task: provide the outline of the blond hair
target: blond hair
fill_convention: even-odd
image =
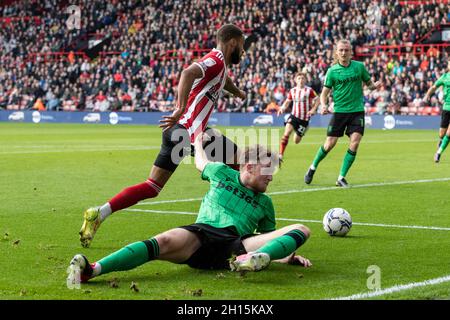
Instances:
[[[352,46],[350,41],[346,39],[341,39],[336,42],[336,43],[333,50],[333,64],[335,64],[339,63],[339,59],[337,53],[337,48],[339,44],[348,44],[352,51]]]
[[[269,149],[261,145],[257,144],[255,145],[246,147],[240,154],[239,163],[241,168],[246,164],[269,164],[269,163],[273,164],[278,165],[279,161],[278,154],[273,152]]]

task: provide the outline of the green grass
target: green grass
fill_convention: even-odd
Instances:
[[[51,124],[22,124],[0,123],[0,270],[0,299],[290,299],[322,299],[340,297],[367,292],[368,266],[377,265],[381,270],[381,289],[449,275],[450,247],[450,230],[438,230],[355,225],[346,238],[329,237],[318,222],[304,222],[312,229],[312,238],[297,252],[311,259],[313,267],[309,269],[273,263],[267,270],[242,276],[226,271],[204,271],[160,261],[155,261],[128,272],[106,274],[77,290],[68,290],[65,281],[67,264],[75,253],[82,253],[95,261],[131,242],[142,240],[174,227],[195,222],[195,216],[166,213],[136,212],[125,211],[113,214],[100,228],[91,248],[81,249],[78,239],[83,210],[89,206],[102,204],[125,187],[145,180],[159,149],[161,133],[155,126],[118,126]],[[347,180],[353,185],[370,185],[346,190],[333,188],[348,141],[345,137],[320,165],[312,184],[307,187],[303,182],[303,175],[325,137],[325,129],[311,129],[299,145],[289,143],[282,169],[276,174],[268,192],[299,191],[272,195],[278,218],[320,221],[327,210],[333,207],[343,207],[349,211],[355,223],[363,223],[410,226],[430,226],[450,228],[448,205],[449,180],[420,183],[406,182],[424,179],[450,178],[450,151],[444,154],[440,164],[433,163],[437,131],[393,131],[367,130]],[[156,200],[201,198],[208,187],[192,164],[181,165]],[[374,299],[450,299],[450,282],[437,284],[380,296]],[[197,212],[200,201],[139,205],[134,208],[153,210]],[[129,288],[132,281],[136,282],[140,291],[136,293]],[[279,227],[295,222],[278,220]],[[115,278],[119,288],[112,288],[110,283]],[[201,288],[201,296],[194,295]]]

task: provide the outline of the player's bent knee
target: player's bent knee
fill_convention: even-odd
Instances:
[[[301,224],[297,224],[299,225],[296,225],[296,229],[300,230],[306,237],[307,238],[309,238],[311,233],[310,229],[307,227]]]
[[[309,238],[311,233],[310,229],[307,227],[301,224],[296,224],[289,226],[291,227],[290,230],[298,230],[302,232],[305,236],[305,237]]]
[[[167,248],[170,247],[171,241],[172,243],[172,238],[170,235],[166,233],[163,233],[156,236],[155,237],[156,241],[157,240],[159,247]]]

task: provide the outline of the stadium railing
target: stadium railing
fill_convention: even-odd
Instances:
[[[442,43],[438,44],[413,44],[391,45],[365,46],[359,46],[355,48],[355,55],[358,57],[364,57],[385,54],[389,56],[400,56],[408,54],[420,55],[424,54],[428,54],[430,49],[436,49],[440,52],[441,51],[450,49],[450,43]]]

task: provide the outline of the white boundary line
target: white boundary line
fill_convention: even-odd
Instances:
[[[365,223],[360,223],[356,222],[352,224],[355,225],[369,226],[378,227],[394,228],[415,229],[435,230],[446,231],[450,231],[450,227],[446,227],[424,226],[418,226],[412,225],[414,226],[396,225],[383,224]],[[139,209],[127,209],[123,211],[135,212],[156,213],[168,214],[189,215],[198,215],[194,212],[174,211],[155,210]],[[322,224],[322,221],[316,220],[299,219],[287,218],[276,218],[276,220],[284,221],[301,222],[318,223]]]
[[[56,147],[58,146],[44,145],[38,145],[34,146],[10,146],[6,148],[31,149],[43,149],[48,148],[48,150],[16,150],[0,151],[0,155],[15,154],[28,154],[51,153],[80,152],[88,152],[92,151],[95,152],[118,151],[140,151],[160,149],[160,146],[147,146],[143,145],[129,146],[114,146],[116,147],[109,146],[104,149],[93,146],[91,147],[84,147],[77,149],[76,146],[70,146],[76,148],[72,149],[66,148],[66,150],[62,149],[56,150],[52,148]],[[383,143],[387,144],[392,143],[419,143],[432,142],[437,140],[429,139],[420,139],[416,140],[413,139],[409,140],[379,140],[365,141],[364,144],[378,144]],[[302,142],[303,145],[317,145],[322,143],[322,139],[321,141],[312,141]],[[278,144],[275,144],[271,146],[278,146]]]
[[[155,146],[149,147],[135,147],[131,146],[125,147],[127,146],[116,148],[106,148],[91,146],[93,147],[85,147],[77,149],[77,148],[58,149],[38,150],[28,150],[6,151],[0,151],[0,155],[21,154],[33,154],[56,153],[60,153],[81,152],[98,152],[121,151],[137,151],[156,150],[161,148]]]
[[[320,187],[314,188],[296,189],[283,191],[279,191],[267,193],[269,195],[279,195],[295,193],[312,192],[320,191],[337,190],[345,190],[357,188],[373,187],[384,186],[398,185],[423,183],[436,182],[450,181],[450,177],[445,178],[427,179],[416,180],[402,181],[397,181],[381,183],[371,183],[367,184],[353,185],[349,188],[334,187]],[[149,202],[141,202],[136,205],[147,205],[169,203],[188,202],[199,201],[203,198],[192,198],[190,199],[183,199],[165,200]]]
[[[372,291],[373,292],[360,293],[349,296],[341,297],[326,299],[324,300],[355,300],[366,299],[394,293],[415,288],[435,285],[447,282],[450,282],[450,274],[442,277],[431,279],[420,282],[416,282],[403,285],[398,285],[390,287],[385,289]]]

